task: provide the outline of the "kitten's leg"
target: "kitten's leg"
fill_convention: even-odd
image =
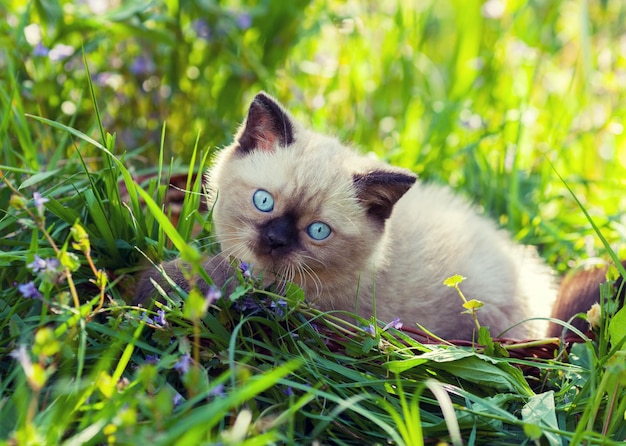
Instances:
[[[600,302],[599,284],[606,282],[607,267],[603,266],[579,271],[564,279],[560,287],[556,302],[553,308],[551,317],[561,320],[566,321],[578,313],[585,313],[590,309],[593,304]],[[547,336],[552,337],[560,336],[563,329],[561,325],[550,323],[547,334]],[[588,323],[581,319],[575,319],[571,324],[585,334],[588,330]],[[625,289],[619,296],[620,307],[624,302]],[[622,284],[622,280],[621,276],[616,283],[616,288],[619,290]],[[621,262],[626,268],[626,260]]]
[[[212,256],[203,262],[203,267],[216,286],[227,293],[233,292],[236,284],[235,269],[231,265],[229,260],[220,256]],[[137,285],[133,302],[136,305],[140,304],[146,306],[154,298],[159,296],[152,282],[153,279],[166,293],[173,291],[168,281],[160,271],[153,268],[142,274]],[[180,259],[175,260],[163,263],[161,266],[168,278],[185,291],[190,292],[190,284],[183,271],[189,268],[187,264]],[[206,295],[209,291],[209,285],[199,276],[195,278],[195,283],[200,292]]]

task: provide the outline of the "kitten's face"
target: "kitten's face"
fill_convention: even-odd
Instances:
[[[209,177],[209,185],[215,201],[213,215],[216,234],[224,254],[253,264],[255,272],[274,273],[281,278],[298,283],[309,295],[320,294],[342,276],[353,277],[365,267],[384,231],[384,221],[391,211],[392,204],[385,203],[387,195],[401,196],[414,180],[414,176],[403,173],[403,185],[394,192],[386,189],[395,187],[385,184],[385,193],[379,192],[380,184],[371,186],[367,172],[379,172],[379,164],[357,154],[331,138],[319,135],[304,129],[270,98],[259,94],[251,107],[248,117],[234,144],[223,150]]]

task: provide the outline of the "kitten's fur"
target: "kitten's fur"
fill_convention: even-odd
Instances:
[[[233,256],[254,265],[255,272],[263,271],[266,279],[292,280],[303,288],[308,299],[324,310],[350,310],[368,318],[374,314],[385,322],[398,317],[409,326],[418,323],[442,337],[459,339],[472,337],[474,324],[470,316],[462,314],[462,303],[456,291],[443,285],[443,280],[457,273],[468,278],[460,286],[466,297],[482,300],[486,305],[478,312],[479,320],[496,334],[529,317],[548,315],[555,293],[552,274],[531,249],[516,245],[490,221],[476,214],[466,202],[453,195],[447,188],[416,182],[415,174],[359,154],[330,137],[307,130],[266,93],[259,93],[252,103],[246,120],[232,145],[222,150],[208,176],[209,207],[213,207],[213,218],[216,235],[225,256]],[[267,191],[274,200],[273,210],[265,212],[256,208],[252,198],[257,190]],[[307,226],[317,222],[328,224],[332,233],[319,242],[307,234]],[[525,324],[508,333],[520,337],[543,335]],[[314,229],[324,231],[318,224]]]

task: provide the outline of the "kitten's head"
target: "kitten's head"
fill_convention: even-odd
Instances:
[[[256,271],[263,271],[297,283],[312,297],[336,286],[342,281],[353,280],[366,267],[384,233],[385,223],[397,201],[414,183],[416,175],[360,155],[339,143],[336,139],[318,134],[306,129],[268,95],[260,92],[252,102],[246,120],[235,137],[235,142],[221,152],[209,175],[209,205],[213,210],[215,232],[224,254],[253,264]]]

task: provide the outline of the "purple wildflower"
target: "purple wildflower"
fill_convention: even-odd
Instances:
[[[43,259],[36,254],[34,260],[25,267],[29,268],[34,273],[38,275],[43,280],[49,282],[60,282],[63,275],[63,267],[59,261],[59,260],[53,257],[48,259]]]
[[[223,384],[219,384],[217,385],[209,391],[209,396],[217,397],[221,397],[225,395],[224,389],[224,385]]]
[[[364,331],[373,336],[376,333],[375,328],[373,324],[369,324],[368,326],[364,326],[363,329]]]
[[[46,260],[42,259],[39,255],[35,254],[33,262],[29,264],[27,264],[27,267],[33,271],[33,273],[38,273],[42,271],[46,268],[47,264]]]
[[[47,57],[49,53],[51,51],[40,42],[38,43],[37,43],[33,49],[32,54],[35,57]]]
[[[238,27],[242,30],[246,30],[250,28],[252,24],[252,18],[250,14],[245,12],[242,13],[237,15],[238,16],[234,19]]]
[[[49,258],[47,259],[46,260],[46,265],[45,272],[51,273],[55,273],[59,271],[62,267],[62,266],[60,262],[57,258]]]
[[[213,304],[222,297],[222,294],[220,289],[213,285],[211,285],[206,295],[206,301],[207,305],[211,305]]]
[[[42,259],[39,255],[35,254],[33,262],[32,262],[26,266],[33,271],[33,273],[37,274],[44,280],[57,282],[62,273],[63,269],[58,259],[54,258]]]
[[[242,261],[239,266],[239,268],[244,278],[249,279],[253,278],[252,271],[252,265],[247,263],[247,262]]]
[[[108,83],[110,79],[111,79],[113,75],[109,72],[101,72],[103,73],[98,73],[92,76],[94,83],[95,83],[102,87],[105,87],[109,85]]]
[[[44,204],[50,200],[46,197],[42,197],[40,193],[36,191],[33,194],[34,203],[37,209],[39,216],[42,216],[44,211]]]
[[[393,321],[387,324],[383,327],[383,331],[385,331],[389,329],[389,328],[393,328],[399,330],[403,327],[403,323],[400,321],[398,317],[397,317],[393,319]]]
[[[287,308],[287,304],[285,300],[284,299],[280,299],[277,301],[271,301],[270,306],[278,317],[283,317]]]
[[[159,356],[157,355],[147,354],[145,358],[145,362],[148,364],[151,364],[156,365],[159,361]]]
[[[149,317],[147,313],[144,312],[141,317],[140,320],[145,322],[148,324],[154,325],[155,323],[153,319]]]
[[[135,58],[130,67],[131,73],[135,75],[145,75],[150,74],[155,71],[155,65],[151,58],[141,55]]]
[[[40,298],[43,296],[35,286],[34,282],[30,281],[25,284],[19,284],[18,289],[22,296],[27,299],[34,298]]]
[[[289,396],[293,395],[293,390],[291,386],[286,386],[282,391],[285,395]]]
[[[32,362],[30,357],[24,345],[20,345],[17,349],[10,351],[9,355],[20,363],[28,377],[32,374]]]
[[[167,321],[165,317],[165,312],[163,309],[159,309],[157,313],[156,324],[162,327],[168,326],[167,325]]]
[[[173,397],[173,403],[174,407],[176,407],[183,403],[184,400],[181,394],[180,393],[176,393]]]
[[[185,375],[188,371],[191,363],[191,359],[189,353],[185,353],[178,362],[174,365],[174,369],[175,369],[180,373]]]
[[[206,40],[210,40],[211,36],[211,29],[209,25],[206,20],[202,19],[197,19],[192,23],[192,27],[196,33],[197,37]]]
[[[261,309],[261,307],[257,301],[251,297],[246,297],[248,296],[237,299],[234,304],[234,308],[238,311],[243,312],[248,311],[255,312]]]

